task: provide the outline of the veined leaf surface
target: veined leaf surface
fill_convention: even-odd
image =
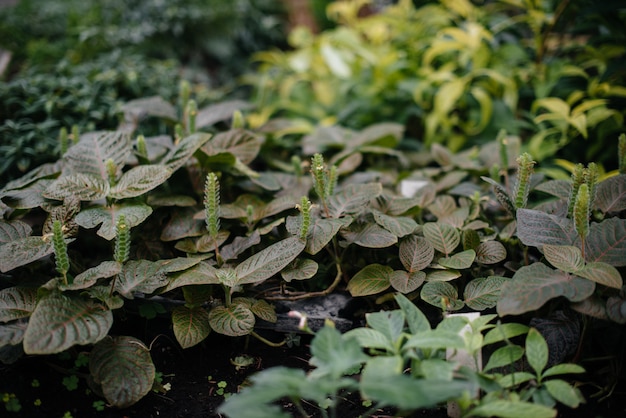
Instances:
[[[121,199],[139,196],[159,186],[169,178],[172,172],[167,166],[161,165],[140,165],[123,174],[116,185],[109,191],[108,196],[115,199]]]
[[[124,215],[127,224],[129,228],[135,227],[143,222],[153,212],[151,207],[141,203],[130,203],[128,204],[113,205],[109,207],[99,206],[94,207],[83,210],[76,216],[75,220],[77,224],[85,228],[90,229],[102,224],[96,233],[107,240],[112,240],[116,235],[116,224],[120,215]]]
[[[236,284],[256,283],[267,279],[279,272],[289,264],[297,255],[301,253],[306,244],[297,237],[290,237],[269,246],[237,265],[235,271],[238,279]]]
[[[200,307],[190,308],[186,306],[181,306],[176,308],[172,312],[172,320],[174,335],[182,348],[189,348],[203,341],[209,334],[211,330],[209,323],[209,314],[204,308]]]
[[[243,304],[234,304],[228,307],[224,306],[215,306],[209,313],[209,322],[212,329],[218,333],[230,336],[241,336],[249,334],[254,328],[255,322],[254,313],[247,307]]]
[[[0,290],[0,322],[7,322],[30,316],[32,312],[35,308],[37,303],[37,288],[19,287],[11,287]]]

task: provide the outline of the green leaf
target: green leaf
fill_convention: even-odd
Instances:
[[[385,248],[391,246],[397,242],[397,236],[376,224],[357,224],[355,223],[344,229],[341,232],[342,237],[349,243],[353,243],[366,248]]]
[[[209,323],[212,329],[217,332],[229,336],[241,336],[249,334],[254,328],[255,322],[254,313],[247,307],[242,304],[234,304],[229,307],[223,306],[217,306],[211,309],[209,313]]]
[[[108,132],[97,132],[81,135],[79,142],[68,149],[63,158],[66,169],[69,173],[80,173],[90,175],[101,181],[106,181],[108,186],[108,173],[106,167],[106,161],[112,160],[116,167],[121,167],[125,165],[128,157],[132,152],[132,147],[130,136],[126,133],[119,131],[112,131]]]
[[[187,270],[199,264],[202,260],[198,258],[182,257],[175,257],[177,258],[159,260],[158,262],[160,265],[160,271],[164,273],[173,273],[182,271]]]
[[[396,342],[400,336],[403,330],[405,320],[403,312],[400,310],[394,310],[392,311],[383,311],[370,313],[366,314],[366,321],[368,326],[375,330],[382,332],[390,342]]]
[[[104,306],[91,300],[86,300],[78,296],[71,297],[52,293],[42,298],[37,305],[31,316],[24,338],[24,351],[28,354],[52,354],[61,352],[75,345],[93,344],[105,337],[113,323],[113,317],[111,311]]]
[[[58,287],[61,291],[72,290],[79,290],[88,288],[96,284],[99,279],[104,278],[108,278],[114,276],[122,271],[122,264],[115,261],[105,261],[94,267],[89,269],[88,269],[77,275],[71,283],[67,284],[60,283]]]
[[[568,273],[574,273],[582,269],[585,265],[582,253],[578,247],[561,245],[551,245],[547,244],[543,246],[543,251],[546,258],[553,266]]]
[[[394,216],[390,216],[374,210],[373,214],[375,222],[379,225],[399,238],[411,234],[417,227],[417,223],[412,219],[408,217]]]
[[[362,348],[356,339],[341,335],[341,333],[333,327],[329,326],[324,326],[316,334],[311,343],[310,351],[312,356],[309,362],[313,366],[317,368],[310,373],[316,378],[328,376],[330,380],[338,378],[348,371],[366,361],[369,358],[363,353]]]
[[[347,288],[352,296],[363,296],[377,294],[389,288],[390,284],[390,278],[393,271],[391,267],[378,264],[370,264],[362,269],[351,278]]]
[[[201,149],[205,153],[209,156],[215,156],[219,154],[226,153],[231,154],[238,159],[244,164],[249,164],[254,160],[260,151],[261,141],[257,135],[250,131],[238,128],[216,134],[212,139],[204,144]]]
[[[39,236],[31,236],[16,240],[0,246],[0,272],[6,272],[18,267],[28,264],[50,254],[54,251],[52,240],[44,240],[44,238]]]
[[[401,294],[395,294],[395,300],[404,313],[410,332],[413,334],[431,329],[429,321],[423,313],[418,308],[414,303],[405,296]]]
[[[116,225],[120,215],[124,215],[128,227],[132,228],[140,224],[152,214],[152,208],[142,203],[130,203],[128,204],[113,205],[109,207],[99,206],[86,209],[80,212],[75,218],[75,222],[84,228],[90,229],[102,224],[96,233],[107,240],[112,240],[116,235]]]
[[[504,277],[496,276],[490,276],[486,278],[477,278],[470,281],[467,285],[464,291],[464,302],[471,308],[479,311],[490,308],[495,307],[503,285],[508,279]]]
[[[507,253],[505,248],[503,244],[497,241],[490,240],[481,243],[475,248],[476,254],[476,262],[484,264],[495,264],[500,262],[506,259]]]
[[[10,287],[0,290],[0,322],[7,322],[30,316],[37,304],[37,288],[17,287]]]
[[[498,379],[498,383],[504,388],[510,388],[517,387],[523,384],[532,380],[536,379],[537,376],[528,372],[512,372],[514,373],[507,374],[503,376]]]
[[[547,365],[549,352],[547,343],[537,329],[531,327],[526,338],[526,357],[530,366],[531,366],[538,376],[540,375]]]
[[[165,289],[165,291],[169,291],[179,287],[191,285],[220,284],[217,274],[217,269],[205,262],[201,262],[201,263],[193,267],[178,274],[172,275],[169,283]]]
[[[399,251],[399,258],[404,267],[410,272],[420,271],[427,267],[432,261],[434,257],[434,248],[427,239],[415,235],[411,235],[400,242]]]
[[[283,270],[281,272],[281,276],[286,282],[290,282],[293,280],[305,280],[314,277],[317,272],[319,267],[318,263],[310,259],[298,258],[291,263]]]
[[[0,325],[0,348],[4,348],[9,345],[16,346],[22,343],[27,325],[27,322],[23,321],[17,321],[4,325]],[[3,361],[6,361],[6,353],[3,357]]]
[[[323,249],[333,238],[341,228],[349,224],[352,220],[352,218],[332,219],[318,219],[313,220],[313,221],[308,234],[306,248],[307,253],[314,255]]]
[[[553,398],[571,408],[577,408],[583,399],[579,391],[564,380],[556,379],[550,380],[544,382],[545,387]]]
[[[369,328],[360,327],[348,331],[344,334],[346,338],[353,338],[357,340],[362,347],[384,350],[390,353],[394,353],[394,341],[390,341],[388,337],[380,331]]]
[[[435,222],[437,223],[429,222],[423,225],[423,232],[425,237],[435,249],[446,255],[446,256],[454,251],[460,242],[460,232],[454,227],[445,223]]]
[[[210,105],[199,110],[196,117],[196,128],[199,129],[203,127],[212,125],[218,122],[225,121],[232,118],[234,112],[238,110],[240,111],[249,109],[253,107],[251,103],[241,100],[236,99],[234,100],[221,101],[215,104]]]
[[[574,302],[582,301],[593,294],[595,287],[595,283],[567,273],[553,269],[541,263],[535,263],[529,266],[523,266],[514,274],[513,278],[505,282],[502,288],[497,305],[497,311],[499,315],[515,315],[535,310],[551,299],[562,296]]]
[[[9,221],[0,220],[0,246],[11,242],[20,239],[30,236],[32,232],[32,228],[28,224],[24,222],[19,220]]]
[[[616,176],[610,177],[598,183],[596,195],[595,204],[603,213],[611,212],[619,212],[626,209],[626,174],[621,174]]]
[[[470,249],[455,254],[451,256],[439,259],[438,262],[441,266],[454,269],[465,269],[471,267],[476,256],[476,252],[472,249]]]
[[[399,271],[393,271],[389,278],[390,283],[393,288],[398,291],[405,294],[412,292],[421,286],[424,282],[426,278],[426,273],[422,271],[416,271],[411,273],[403,271],[397,270]]]
[[[163,158],[161,163],[169,168],[172,173],[187,163],[194,153],[211,138],[211,134],[205,133],[196,133],[182,139],[176,146],[176,147],[169,151],[167,155]]]
[[[517,336],[522,335],[527,333],[529,328],[525,325],[520,324],[516,323],[507,323],[505,324],[497,324],[496,327],[489,331],[485,336],[483,341],[483,345],[487,345],[502,341],[508,340]]]
[[[366,207],[371,200],[379,196],[382,192],[382,185],[379,183],[370,183],[366,184],[349,184],[339,192],[331,196],[328,203],[329,214],[333,218],[338,218],[347,214],[358,214]]]
[[[576,275],[611,288],[621,289],[623,285],[623,280],[618,270],[610,264],[599,262],[592,262],[587,264],[580,270],[576,271]]]
[[[93,201],[105,198],[110,193],[110,187],[108,181],[95,176],[91,174],[80,173],[76,173],[60,177],[49,185],[43,193],[43,196],[50,199],[63,200],[68,197],[75,197],[83,201]]]
[[[426,281],[431,282],[445,282],[453,280],[461,276],[460,272],[456,270],[432,270],[427,273]]]
[[[530,417],[537,418],[553,418],[557,416],[557,411],[544,405],[529,403],[531,402],[502,400],[490,400],[488,403],[480,405],[470,411],[473,416],[486,417],[490,417],[495,416],[503,418],[526,418]]]
[[[570,219],[548,214],[540,211],[520,208],[516,211],[517,225],[517,234],[524,245],[531,246],[540,247],[545,244],[554,245],[573,245],[578,238],[577,234]]]
[[[442,309],[455,310],[461,309],[464,305],[464,303],[458,299],[458,293],[456,288],[447,282],[428,282],[422,287],[421,295],[422,300],[432,305]]]
[[[139,292],[149,294],[153,292],[157,289],[164,286],[168,283],[167,277],[161,269],[160,263],[143,260],[131,260],[124,264],[122,272],[115,282],[114,290],[126,298],[133,299],[133,292]]]
[[[164,183],[170,176],[172,172],[166,165],[140,165],[123,174],[115,186],[111,188],[108,197],[116,199],[122,199],[140,196]]]
[[[561,363],[563,364],[558,364],[549,368],[542,374],[542,378],[545,378],[551,376],[566,374],[578,374],[586,372],[584,368],[576,364],[566,363]]]
[[[407,340],[403,346],[403,349],[415,348],[426,349],[465,349],[465,341],[457,332],[453,331],[438,329],[434,330],[426,330],[418,334],[412,336]]]
[[[204,219],[194,219],[194,215],[197,211],[192,208],[182,208],[172,212],[171,216],[168,222],[161,231],[160,239],[164,241],[175,241],[183,238],[199,236],[205,234],[207,231]]]
[[[150,392],[154,382],[156,371],[150,355],[149,349],[138,339],[126,335],[113,338],[109,337],[95,345],[89,356],[89,369],[95,383],[99,384],[105,397],[110,404],[120,408],[125,408],[135,403]]]
[[[585,242],[585,258],[587,262],[603,262],[616,267],[621,267],[626,266],[626,219],[610,218],[598,223],[592,223],[590,226],[590,231]]]
[[[122,106],[122,110],[127,121],[138,121],[150,116],[168,119],[172,121],[178,120],[177,113],[174,106],[159,96],[150,96],[152,97],[141,98],[129,101]]]
[[[237,265],[235,271],[238,279],[237,284],[257,283],[267,279],[279,272],[284,268],[300,254],[305,247],[305,243],[297,237],[290,237],[269,246]]]
[[[177,340],[183,349],[191,347],[203,341],[209,334],[211,330],[209,323],[209,314],[204,308],[200,307],[191,308],[184,306],[179,306],[172,311],[172,322],[174,334]]]
[[[524,353],[524,349],[522,347],[515,345],[508,345],[503,347],[502,347],[493,352],[489,358],[489,360],[482,370],[485,372],[492,369],[507,366],[514,369],[514,364],[517,360],[521,359]]]

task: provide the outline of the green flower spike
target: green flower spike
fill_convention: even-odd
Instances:
[[[130,229],[127,224],[124,215],[119,215],[116,225],[116,236],[114,252],[114,260],[120,263],[126,262],[129,258],[131,240],[130,237]]]
[[[530,180],[533,173],[533,167],[535,163],[529,153],[524,153],[517,159],[518,165],[517,180],[514,192],[514,204],[516,209],[523,208],[526,206],[530,188]]]
[[[63,227],[61,221],[55,220],[52,227],[53,235],[53,243],[56,266],[56,271],[60,273],[62,276],[64,284],[68,284],[67,274],[70,268],[70,264],[67,249],[67,244],[63,232]]]

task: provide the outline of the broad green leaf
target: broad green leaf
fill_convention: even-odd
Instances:
[[[438,329],[433,330],[427,330],[412,336],[407,340],[403,346],[403,349],[415,348],[426,349],[465,349],[465,340],[457,333],[458,332]]]
[[[497,400],[490,400],[489,402],[478,406],[470,411],[473,416],[486,417],[491,417],[495,416],[503,418],[526,418],[530,417],[537,418],[553,418],[557,416],[557,410],[551,408],[543,405],[523,401]]]
[[[169,168],[172,173],[187,163],[194,153],[211,138],[211,134],[205,133],[196,133],[182,139],[176,146],[176,147],[169,151],[167,155],[162,159],[161,163]]]
[[[371,200],[379,196],[382,192],[382,185],[379,183],[370,183],[366,184],[349,184],[339,192],[331,196],[328,203],[329,213],[332,218],[338,218],[347,214],[358,214],[366,207]]]
[[[516,387],[537,378],[534,374],[527,372],[512,372],[514,373],[507,374],[499,378],[498,382],[502,387],[507,388],[511,388]]]
[[[454,227],[447,224],[436,222],[437,223],[429,222],[423,225],[423,232],[425,237],[435,249],[446,255],[446,256],[453,252],[460,243],[460,232]]]
[[[254,328],[255,322],[254,313],[248,308],[241,304],[234,304],[229,307],[223,306],[217,306],[211,309],[209,313],[209,323],[212,329],[217,332],[229,336],[241,336],[249,334]]]
[[[112,240],[116,235],[116,227],[117,221],[120,215],[124,215],[128,227],[132,228],[140,224],[151,215],[152,211],[151,207],[141,203],[130,203],[128,204],[113,205],[108,207],[98,206],[86,209],[80,212],[75,218],[75,222],[84,228],[90,229],[102,224],[96,233],[107,240]]]
[[[259,300],[255,300],[250,309],[257,317],[268,322],[275,323],[277,320],[276,310],[275,312],[274,306],[270,305],[267,301],[261,299]]]
[[[537,329],[531,327],[526,338],[526,357],[530,366],[531,366],[538,376],[540,375],[547,365],[549,352],[548,346],[544,338]]]
[[[345,219],[323,219],[317,218],[312,222],[307,239],[306,250],[308,254],[315,255],[320,251],[330,242],[340,229],[350,223],[352,219],[351,218]]]
[[[390,353],[394,353],[394,342],[389,340],[382,332],[369,328],[361,327],[350,330],[344,334],[346,338],[353,338],[357,340],[362,347],[384,350]]]
[[[232,118],[234,112],[238,110],[245,110],[254,107],[251,103],[241,100],[236,99],[234,100],[221,101],[215,104],[210,105],[199,110],[196,117],[196,128],[199,129],[203,127],[212,125],[218,122],[227,120]]]
[[[558,364],[553,366],[546,370],[542,375],[543,378],[551,376],[566,374],[576,374],[585,373],[585,369],[577,364],[567,363]]]
[[[563,199],[568,199],[570,195],[571,191],[571,181],[565,180],[548,180],[537,185],[533,190],[541,191]]]
[[[297,258],[291,263],[283,270],[281,272],[281,276],[286,282],[290,282],[293,280],[304,280],[312,278],[317,272],[319,267],[318,263],[310,259],[301,258]]]
[[[598,223],[592,223],[590,226],[590,231],[585,242],[585,258],[587,262],[603,262],[611,265],[615,267],[621,267],[626,266],[626,219],[610,218]]]
[[[6,272],[18,267],[28,264],[54,252],[53,244],[51,239],[45,239],[39,236],[30,236],[22,238],[0,246],[0,272]]]
[[[476,252],[472,249],[469,249],[438,260],[438,264],[444,267],[455,269],[465,269],[471,267],[476,256]]]
[[[199,236],[206,233],[206,225],[204,219],[194,219],[194,215],[196,211],[192,208],[182,208],[172,212],[168,222],[161,231],[160,239],[164,241],[172,241],[179,240],[183,238]]]
[[[257,135],[250,131],[243,129],[237,128],[227,131],[218,133],[209,141],[204,144],[201,149],[205,153],[209,156],[213,156],[224,153],[230,153],[238,159],[244,164],[249,164],[254,160],[260,151],[261,141]]]
[[[570,219],[548,214],[540,211],[520,208],[516,211],[517,225],[517,234],[520,239],[525,245],[530,246],[540,247],[545,244],[554,245],[573,245],[578,238],[573,223]]]
[[[430,379],[452,381],[456,370],[459,366],[456,362],[442,359],[432,358],[429,358],[419,361],[419,367],[421,374],[426,379]]]
[[[153,96],[149,97],[136,99],[125,103],[122,108],[126,119],[130,121],[138,121],[150,116],[168,119],[172,121],[178,120],[177,113],[174,106],[159,96]]]
[[[201,263],[189,269],[177,274],[171,276],[169,283],[165,289],[165,291],[169,291],[179,287],[193,285],[218,284],[220,283],[217,275],[217,269],[205,262],[201,262]]]
[[[474,229],[469,229],[465,228],[462,232],[462,245],[464,250],[470,249],[474,249],[477,253],[477,257],[476,261],[482,263],[481,259],[483,255],[476,249],[481,245],[480,236]],[[486,258],[489,259],[488,255]]]
[[[498,368],[507,366],[513,368],[516,361],[522,358],[524,351],[522,347],[515,345],[507,345],[496,350],[491,354],[487,363],[482,370],[485,372],[495,368]]]
[[[370,264],[363,268],[350,279],[347,288],[352,296],[363,296],[376,294],[382,292],[390,287],[390,278],[393,271],[391,267],[378,264]]]
[[[612,212],[619,212],[626,209],[626,174],[622,174],[616,176],[610,177],[604,180],[597,185],[597,190],[595,204],[603,213]]]
[[[108,278],[114,276],[122,271],[122,264],[115,261],[105,261],[94,267],[89,269],[88,269],[77,275],[72,282],[66,285],[62,283],[57,287],[62,291],[69,290],[79,290],[88,288],[96,284],[99,279],[104,278]]]
[[[160,263],[143,260],[132,260],[124,264],[122,272],[117,278],[113,289],[126,298],[133,299],[133,292],[139,292],[149,294],[153,292],[157,289],[164,286],[168,283],[168,278],[162,270]]]
[[[405,271],[398,270],[392,272],[389,278],[389,281],[392,287],[399,292],[406,294],[412,292],[421,286],[424,282],[426,278],[426,273],[422,271],[407,272]]]
[[[580,270],[575,273],[578,276],[583,277],[592,281],[603,285],[609,287],[617,289],[621,289],[623,285],[622,277],[617,269],[609,264],[600,262],[591,262],[593,263],[588,263]]]
[[[458,299],[458,292],[456,288],[447,282],[428,282],[422,287],[421,294],[421,298],[426,302],[441,309],[452,310],[456,310],[461,309],[464,305],[464,303]]]
[[[464,291],[464,302],[471,308],[479,311],[490,308],[495,307],[503,285],[508,279],[504,277],[496,276],[491,276],[484,278],[477,278],[470,281],[467,285]]]
[[[297,237],[290,237],[269,246],[237,265],[235,271],[238,279],[237,284],[257,283],[267,279],[278,273],[299,255],[305,247],[305,243]]]
[[[373,214],[375,222],[379,225],[399,238],[411,234],[417,227],[417,223],[412,219],[408,217],[396,216],[390,216],[374,210]]]
[[[224,246],[220,249],[220,254],[223,260],[228,260],[235,259],[246,250],[261,242],[261,238],[257,229],[253,233],[248,236],[242,237],[235,237],[233,241],[229,244]],[[221,242],[217,242],[209,235],[203,235],[198,241],[198,247],[205,250],[212,251],[221,244]],[[206,236],[207,242],[208,245],[200,245],[202,240],[203,242]]]
[[[427,272],[426,281],[431,282],[445,282],[453,280],[461,276],[460,272],[456,270],[432,270]]]
[[[40,299],[30,318],[24,338],[24,351],[28,354],[52,354],[61,352],[75,345],[93,344],[105,337],[113,323],[112,312],[101,304],[75,296],[71,297],[53,293]]]
[[[489,331],[485,336],[483,341],[483,345],[487,345],[502,341],[508,340],[514,337],[525,334],[527,333],[529,328],[525,325],[520,324],[516,323],[507,323],[505,324],[497,324],[496,327]]]
[[[0,246],[11,242],[20,239],[30,236],[32,232],[32,228],[28,224],[24,222],[19,220],[9,221],[0,220]]]
[[[132,152],[132,147],[130,136],[126,133],[119,131],[104,131],[81,135],[80,141],[68,149],[63,158],[65,165],[65,169],[72,173],[80,173],[94,176],[101,181],[108,183],[108,173],[106,167],[106,160],[112,160],[116,167],[123,167],[128,157]]]
[[[196,265],[200,263],[202,260],[198,258],[182,257],[175,257],[177,258],[159,260],[158,262],[160,266],[160,271],[164,273],[173,273],[182,271],[187,270]]]
[[[4,193],[0,192],[0,196],[9,204],[11,208],[18,209],[30,209],[39,207],[47,203],[43,195],[44,191],[55,181],[50,179],[42,179],[22,189],[8,191]]]
[[[113,338],[109,337],[95,345],[89,356],[89,369],[95,383],[101,386],[102,392],[109,403],[119,408],[125,408],[135,403],[149,393],[152,388],[156,373],[155,367],[151,358],[149,349],[138,339],[128,336],[121,336]]]
[[[438,195],[435,199],[427,208],[431,213],[439,219],[444,218],[453,214],[458,208],[455,199],[450,195]]]
[[[395,294],[395,300],[404,313],[410,332],[413,334],[431,329],[429,321],[423,313],[417,307],[414,303],[405,296],[401,294]]]
[[[568,382],[558,379],[545,381],[543,384],[546,388],[552,397],[558,401],[571,408],[577,408],[584,399],[579,390],[572,386]]]
[[[368,326],[375,330],[382,332],[389,341],[395,343],[398,339],[403,331],[405,319],[403,312],[400,310],[393,310],[391,311],[383,311],[370,313],[366,314],[366,321]]]
[[[582,269],[585,265],[582,253],[578,247],[561,245],[553,245],[547,244],[543,246],[543,251],[546,258],[553,266],[568,273],[574,273]]]
[[[595,295],[592,296],[580,302],[570,304],[570,307],[575,311],[591,317],[603,320],[608,320],[607,307],[607,302],[601,299]]]
[[[37,288],[17,287],[10,287],[0,290],[0,322],[7,322],[30,316],[37,304]]]
[[[431,263],[434,257],[434,249],[430,242],[424,238],[415,235],[411,235],[400,241],[399,252],[399,256],[400,260],[407,271],[412,272],[423,270],[425,268]]]
[[[328,379],[337,379],[345,373],[364,362],[369,358],[362,350],[362,348],[356,339],[346,337],[333,327],[329,326],[324,326],[316,334],[311,343],[310,351],[312,356],[309,363],[316,368],[311,373],[316,378],[328,376]]]
[[[497,241],[492,240],[488,241],[482,242],[475,248],[476,254],[476,262],[484,264],[495,264],[505,260],[507,255],[506,249],[503,244]]]
[[[140,165],[123,174],[115,186],[111,188],[108,197],[116,199],[122,199],[136,197],[141,195],[159,186],[169,178],[172,172],[166,165]]]
[[[75,197],[83,201],[93,201],[105,198],[110,193],[110,187],[108,181],[100,178],[92,174],[76,173],[60,177],[49,185],[43,193],[43,196],[50,199],[63,200],[68,197]]]
[[[174,334],[182,348],[189,348],[203,341],[209,334],[211,330],[209,323],[209,314],[204,308],[200,307],[189,308],[185,306],[179,306],[172,311],[172,322]]]
[[[524,266],[519,269],[510,280],[506,281],[503,285],[497,305],[497,311],[499,315],[515,315],[535,310],[551,299],[562,296],[574,302],[582,301],[591,295],[595,289],[595,283],[591,281],[577,277],[561,271],[555,270],[541,263],[535,263],[529,266]]]
[[[354,223],[341,231],[342,237],[349,243],[353,243],[366,248],[385,248],[391,246],[397,242],[397,236],[376,224],[358,224]]]
[[[27,325],[27,321],[15,321],[15,322],[0,325],[0,348],[4,348],[4,347],[9,345],[16,346],[22,343]],[[6,361],[6,357],[3,356],[3,361]]]
[[[469,80],[465,77],[461,78],[455,78],[441,85],[434,97],[434,108],[433,110],[439,118],[446,118],[448,114],[457,104],[460,98],[464,93],[466,89]]]
[[[149,194],[146,199],[146,203],[152,207],[186,207],[195,206],[197,202],[194,198],[186,195],[179,195],[169,194],[165,195]]]

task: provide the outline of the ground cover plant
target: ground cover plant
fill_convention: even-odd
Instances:
[[[431,84],[447,93],[423,91],[407,78],[403,81],[433,100],[432,111],[451,97],[450,106],[461,106],[434,113],[410,94],[389,108],[407,109],[424,122],[425,131],[417,131],[405,116],[386,118],[356,78],[336,78],[342,55],[335,50],[337,35],[358,43],[373,35],[355,37],[348,33],[361,25],[356,2],[333,3],[328,10],[349,24],[315,37],[296,32],[293,35],[312,48],[283,53],[314,59],[319,43],[322,58],[334,71],[323,84],[289,82],[293,74],[272,75],[298,91],[272,103],[229,99],[208,105],[189,83],[130,100],[114,108],[111,115],[118,123],[106,128],[72,130],[71,125],[55,136],[61,156],[0,187],[0,357],[8,364],[24,356],[74,356],[65,387],[88,381],[90,389],[106,400],[106,405],[126,409],[163,386],[152,355],[155,341],[124,330],[129,317],[144,317],[165,325],[182,351],[209,345],[214,338],[255,339],[271,346],[293,344],[294,335],[273,334],[271,338],[259,330],[279,320],[276,305],[344,292],[356,301],[352,330],[341,333],[330,323],[313,330],[310,364],[298,370],[286,367],[264,371],[251,379],[251,387],[231,396],[221,410],[231,416],[244,416],[245,411],[277,416],[287,398],[297,413],[311,413],[303,401],[316,405],[317,414],[334,416],[343,400],[358,398],[365,414],[381,410],[400,415],[453,402],[463,416],[554,416],[567,408],[577,408],[584,399],[581,389],[598,397],[609,397],[623,377],[623,324],[626,323],[623,275],[626,266],[626,135],[618,135],[624,111],[614,101],[568,91],[569,100],[554,87],[565,80],[557,77],[549,92],[526,103],[538,111],[530,118],[511,101],[512,95],[522,98],[518,73],[506,77],[499,74],[501,63],[479,60],[486,47],[489,57],[503,53],[494,43],[478,41],[476,56],[463,58],[456,29],[480,28],[483,10],[460,1],[450,11],[436,5],[415,8],[405,1],[365,21],[383,24],[403,11],[409,16],[433,13],[442,18],[431,37],[442,50],[418,56],[437,71],[448,68],[442,85]],[[554,166],[552,156],[564,157],[579,134],[602,143],[616,157],[592,161],[561,160]],[[352,110],[364,119],[345,117],[307,95],[345,90],[373,109]],[[521,38],[534,33],[536,55],[552,30],[521,31]],[[537,9],[548,5],[527,4],[511,23],[538,16]],[[619,70],[607,84],[607,95],[620,97]],[[242,356],[231,357],[238,371],[257,363]],[[510,116],[499,118],[485,112],[503,105]],[[450,356],[466,351],[474,368]],[[307,330],[307,316],[301,312],[290,313]],[[481,312],[476,320],[452,315],[460,312]],[[491,3],[506,7],[521,8],[519,2]],[[13,410],[17,401],[8,394],[5,405]],[[526,117],[533,129],[517,129]],[[485,65],[475,74],[477,59]],[[256,75],[264,81],[266,68]]]

